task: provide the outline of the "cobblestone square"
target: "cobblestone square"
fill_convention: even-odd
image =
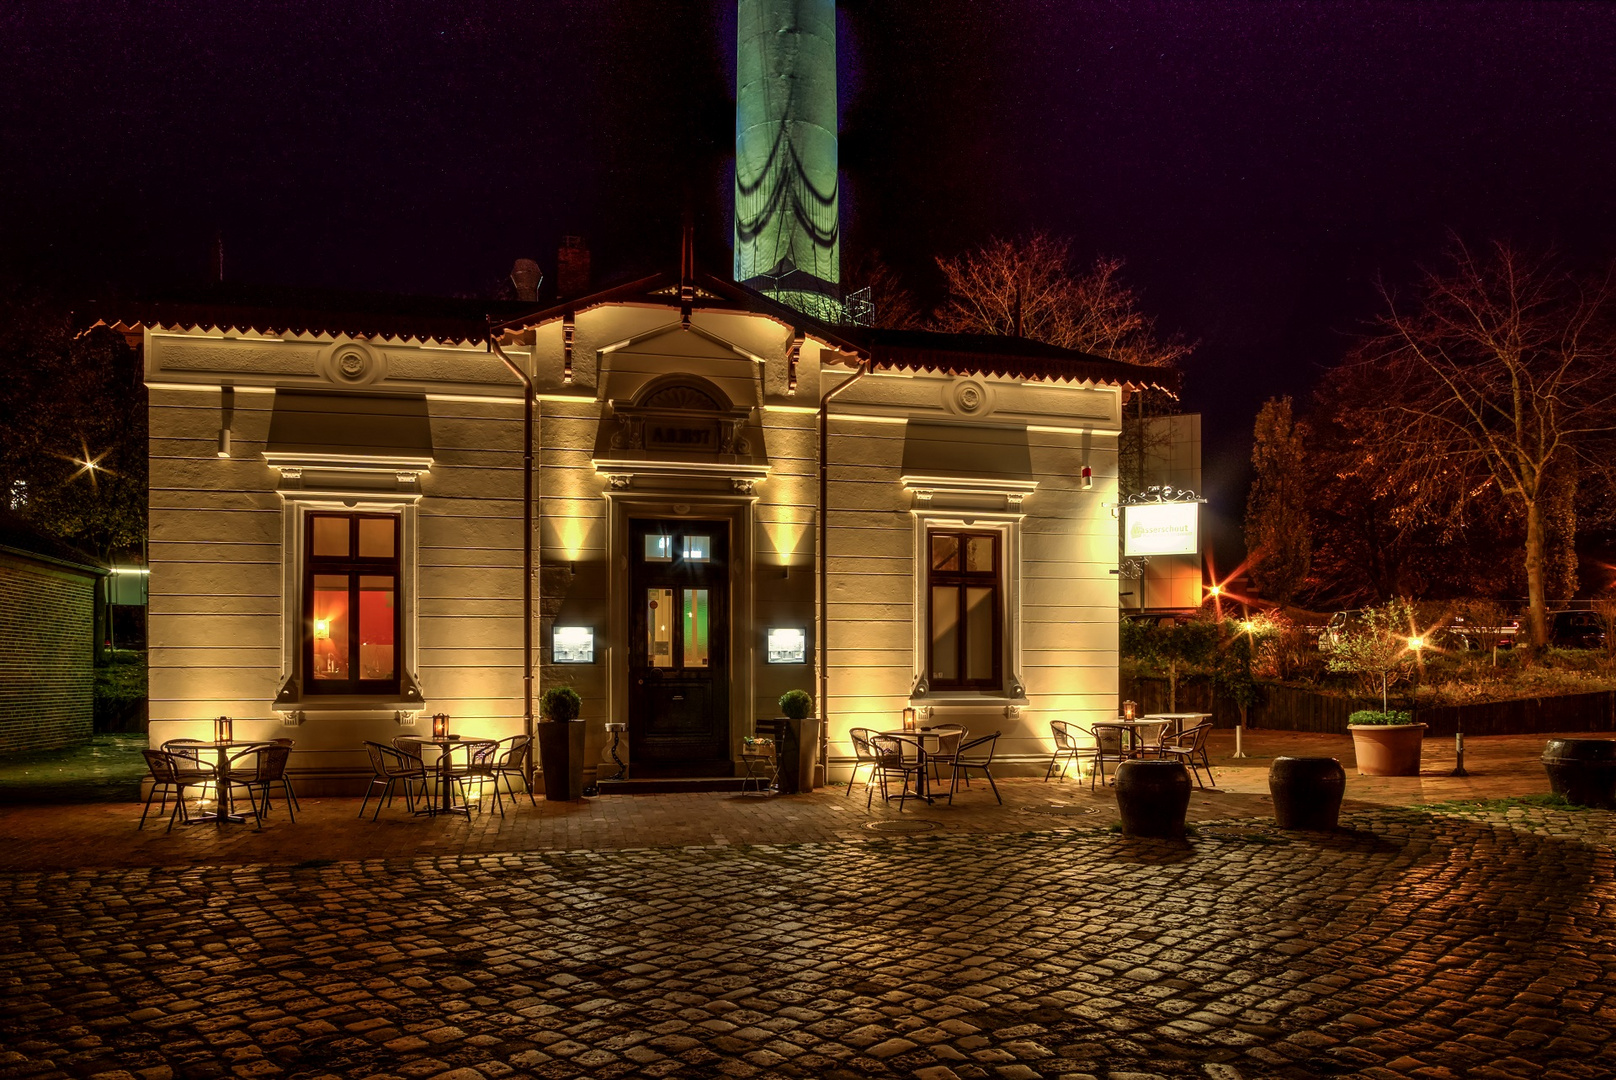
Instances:
[[[835,788],[799,798],[739,803],[729,796],[647,797],[616,813],[640,820],[641,845],[567,847],[565,828],[526,850],[506,850],[484,821],[356,820],[357,800],[324,800],[292,823],[272,821],[258,837],[311,835],[306,853],[265,846],[253,860],[230,852],[251,830],[177,830],[137,866],[81,850],[78,866],[7,869],[0,941],[0,1075],[11,1077],[647,1077],[1143,1078],[1148,1077],[1607,1077],[1616,1074],[1616,959],[1609,814],[1517,807],[1453,813],[1354,799],[1337,834],[1281,832],[1263,812],[1252,779],[1227,766],[1187,842],[1127,840],[1112,831],[1105,796],[1078,785],[1007,781],[1005,808],[978,805],[991,827],[969,827],[960,809],[869,813]],[[704,828],[727,815],[755,814],[780,839],[690,842],[668,815]],[[105,854],[136,838],[129,807],[55,808],[100,830]],[[385,838],[402,830],[454,848],[400,856]],[[26,807],[0,819],[9,847],[36,812]],[[936,827],[890,837],[864,827],[885,822]],[[351,847],[380,840],[372,859]]]

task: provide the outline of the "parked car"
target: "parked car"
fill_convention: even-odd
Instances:
[[[1443,630],[1439,643],[1442,647],[1475,650],[1490,649],[1494,643],[1501,649],[1513,648],[1520,631],[1519,620],[1512,620],[1506,624],[1491,626],[1467,623],[1463,616],[1458,616]]]
[[[1549,640],[1552,645],[1563,648],[1588,649],[1605,648],[1606,634],[1602,619],[1592,611],[1560,611],[1549,613]]]

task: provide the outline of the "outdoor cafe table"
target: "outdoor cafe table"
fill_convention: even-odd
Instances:
[[[1174,722],[1170,716],[1160,715],[1153,715],[1149,717],[1141,717],[1131,721],[1123,719],[1109,720],[1103,721],[1101,726],[1106,726],[1126,729],[1129,738],[1128,757],[1138,757],[1144,749],[1141,737],[1142,731],[1147,728],[1159,731],[1165,727],[1172,727]]]
[[[927,758],[927,739],[932,741],[940,747],[942,738],[960,729],[950,727],[941,729],[927,728],[916,730],[899,730],[878,732],[879,735],[909,740],[909,744],[917,747],[917,761],[918,765],[916,795],[930,804],[934,799],[929,795],[926,770]]]
[[[1173,712],[1171,713],[1152,713],[1139,717],[1140,720],[1168,720],[1173,722],[1173,734],[1177,735],[1198,725],[1204,721],[1211,721],[1213,714],[1208,712]]]
[[[228,780],[229,750],[267,744],[263,739],[200,740],[196,739],[175,739],[163,744],[165,749],[185,751],[197,751],[199,764],[203,762],[200,752],[210,748],[216,751],[213,769],[215,776],[215,801],[213,810],[194,819],[196,821],[212,821],[218,823],[244,823],[245,815],[233,813],[232,786]]]
[[[435,812],[446,813],[459,809],[469,815],[469,810],[454,807],[452,797],[453,784],[452,755],[456,748],[465,747],[468,756],[477,745],[498,745],[496,740],[464,737],[459,735],[433,736],[428,735],[407,735],[398,737],[403,741],[435,746],[439,752],[436,765],[439,779],[439,801]]]

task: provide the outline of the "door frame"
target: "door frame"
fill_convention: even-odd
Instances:
[[[608,576],[608,708],[610,720],[627,723],[630,703],[629,679],[630,579],[629,519],[728,521],[730,551],[728,573],[730,604],[727,646],[729,651],[728,748],[732,761],[738,757],[741,736],[750,733],[755,692],[754,655],[754,588],[756,495],[683,492],[635,492],[630,490],[604,492],[609,505],[607,538]],[[631,770],[634,752],[632,741],[627,752]]]

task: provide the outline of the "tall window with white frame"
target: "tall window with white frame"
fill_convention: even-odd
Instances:
[[[400,535],[398,515],[384,514],[310,512],[306,519],[302,629],[303,692],[314,694],[395,695],[400,689],[399,665],[402,624],[400,613]]]
[[[1000,690],[1002,686],[1004,592],[1002,576],[1002,538],[998,532],[944,531],[935,529],[927,534],[928,557],[929,639],[928,659],[929,683],[931,690]]]

